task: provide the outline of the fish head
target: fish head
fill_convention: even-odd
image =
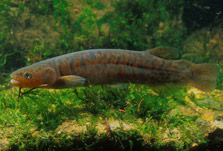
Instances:
[[[10,75],[12,79],[11,78],[11,83],[12,85],[24,88],[31,88],[42,87],[46,87],[49,85],[53,84],[56,80],[56,73],[55,69],[52,68],[45,65],[33,65],[25,67],[19,69],[15,71]]]

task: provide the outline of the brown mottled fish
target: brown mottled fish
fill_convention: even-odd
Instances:
[[[169,83],[185,86],[192,86],[206,92],[214,90],[216,86],[216,80],[218,71],[216,65],[206,64],[194,64],[185,60],[168,60],[161,58],[165,52],[165,48],[155,48],[150,51],[136,51],[113,49],[98,49],[88,50],[67,54],[42,61],[26,67],[17,70],[11,74],[11,82],[12,84],[21,88],[50,88],[54,89],[75,87],[91,85],[111,84],[122,83],[134,83],[155,86],[163,85]]]

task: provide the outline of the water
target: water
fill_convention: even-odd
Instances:
[[[135,150],[139,148],[143,150],[219,150],[222,142],[221,132],[223,127],[222,122],[223,76],[223,43],[222,39],[223,31],[223,5],[221,0],[200,0],[196,1],[176,0],[169,0],[165,1],[159,0],[118,0],[94,0],[59,0],[36,1],[24,0],[1,0],[0,6],[0,90],[0,144],[0,150],[48,150],[58,150],[62,149],[75,150],[106,150],[113,147],[118,150]],[[215,91],[205,93],[190,87],[181,87],[178,91],[169,93],[153,91],[149,86],[129,84],[123,88],[107,86],[93,86],[59,90],[43,89],[37,89],[33,92],[18,98],[18,88],[8,86],[10,79],[10,73],[20,68],[52,57],[77,51],[98,48],[124,49],[141,51],[162,46],[176,49],[176,59],[185,59],[195,63],[209,63],[217,65],[219,69],[219,74]]]

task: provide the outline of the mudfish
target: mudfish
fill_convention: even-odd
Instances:
[[[150,51],[135,51],[115,49],[94,49],[71,53],[45,60],[26,67],[20,68],[11,74],[11,82],[12,84],[21,88],[50,88],[54,89],[76,87],[91,85],[113,84],[120,83],[131,83],[142,84],[151,86],[162,85],[169,83],[185,86],[192,86],[206,92],[214,90],[216,86],[216,80],[218,71],[216,65],[208,64],[194,64],[185,60],[168,60],[161,57],[165,54],[165,48],[155,48]]]

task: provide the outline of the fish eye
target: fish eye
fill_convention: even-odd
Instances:
[[[32,75],[31,77],[31,73],[27,72],[26,73],[25,71],[24,76],[26,79],[31,79]]]

